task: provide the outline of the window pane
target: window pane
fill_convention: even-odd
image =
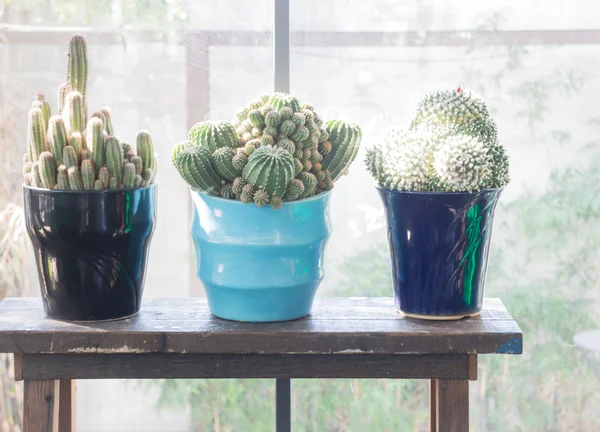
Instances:
[[[524,356],[482,356],[479,366],[479,381],[470,383],[473,431],[496,431],[597,430],[600,420],[598,416],[597,379],[590,364],[586,363],[571,339],[577,332],[597,328],[600,228],[598,222],[600,166],[600,146],[598,142],[598,112],[595,108],[600,37],[596,31],[577,31],[594,28],[600,11],[587,2],[511,2],[507,1],[331,2],[292,2],[292,92],[312,103],[325,119],[337,116],[359,123],[364,133],[364,146],[347,177],[337,182],[332,197],[332,223],[334,228],[326,257],[326,278],[318,295],[392,296],[390,262],[381,202],[363,165],[364,148],[392,125],[407,125],[413,106],[426,90],[461,87],[483,94],[498,125],[499,135],[511,158],[511,183],[504,191],[496,214],[485,295],[502,299],[525,332]],[[328,380],[303,382],[294,386],[297,430],[311,430],[310,419],[316,416],[327,430],[427,430],[427,383],[413,382]],[[479,28],[490,33],[468,35],[460,32]]]

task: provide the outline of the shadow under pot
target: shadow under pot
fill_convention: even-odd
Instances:
[[[192,192],[194,215],[191,231],[195,246],[197,263],[197,274],[205,289],[210,310],[213,315],[228,320],[247,322],[268,322],[294,320],[310,314],[316,292],[324,276],[324,252],[330,233],[329,200],[330,191],[303,200],[287,202],[278,210],[211,196],[204,193]]]
[[[451,320],[475,316],[481,312],[494,213],[502,189],[493,189],[470,193],[414,192],[390,190],[381,187],[377,187],[385,208],[392,267],[394,298],[397,309],[407,317],[435,320]]]
[[[127,318],[139,312],[141,304],[149,245],[155,228],[157,195],[157,184],[145,188],[96,191],[92,190],[76,191],[52,190],[23,186],[26,226],[33,245],[45,313],[52,318],[70,321],[103,321]]]

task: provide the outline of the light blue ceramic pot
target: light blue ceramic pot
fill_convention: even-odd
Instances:
[[[204,286],[210,310],[215,316],[229,320],[249,322],[271,322],[298,319],[310,313],[316,291],[324,276],[324,250],[330,234],[329,191],[308,199],[286,203],[278,210],[215,197],[202,193],[192,192],[195,211],[192,226],[192,234],[196,251],[197,273]]]

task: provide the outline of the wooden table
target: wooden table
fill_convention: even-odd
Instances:
[[[216,378],[277,378],[276,424],[278,432],[290,430],[290,409],[289,378],[378,378],[431,379],[431,432],[468,432],[468,381],[477,379],[477,354],[522,354],[522,332],[499,299],[486,299],[481,317],[449,322],[420,321],[404,318],[396,312],[391,298],[333,298],[317,300],[311,316],[300,320],[282,323],[256,324],[229,322],[211,316],[204,301],[196,299],[153,299],[146,302],[138,316],[127,320],[104,323],[70,323],[46,319],[39,299],[11,298],[0,302],[0,352],[15,353],[15,377],[24,380],[24,432],[71,432],[75,430],[75,379]]]

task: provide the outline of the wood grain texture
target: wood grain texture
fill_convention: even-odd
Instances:
[[[424,379],[433,377],[449,379],[467,379],[469,375],[469,363],[467,355],[382,355],[364,354],[351,356],[330,354],[326,355],[267,355],[249,354],[245,355],[185,354],[154,354],[45,354],[23,355],[23,373],[25,379],[132,379],[183,378],[399,378]]]
[[[468,386],[469,384],[467,380],[450,380],[434,379],[436,401],[435,406],[437,410],[435,414],[436,422],[436,427],[435,432],[469,432],[469,399]]]
[[[498,299],[487,299],[480,317],[450,322],[421,321],[403,317],[396,312],[391,298],[328,298],[317,300],[310,317],[295,321],[280,323],[243,323],[227,321],[212,317],[204,300],[184,298],[178,299],[152,299],[145,302],[139,315],[130,319],[105,323],[67,323],[46,318],[39,299],[11,298],[0,301],[0,352],[43,353],[91,353],[114,354],[137,353],[290,354],[423,354],[446,353],[478,354],[493,353],[518,354],[522,351],[522,331]]]
[[[430,428],[429,432],[438,432],[437,423],[438,401],[438,379],[430,379],[429,407],[430,415]]]
[[[24,385],[24,401],[23,424],[23,432],[59,432],[58,423],[58,393],[59,395],[58,381],[52,380],[25,380]]]
[[[61,379],[59,382],[59,432],[76,432],[76,381],[69,379]]]

